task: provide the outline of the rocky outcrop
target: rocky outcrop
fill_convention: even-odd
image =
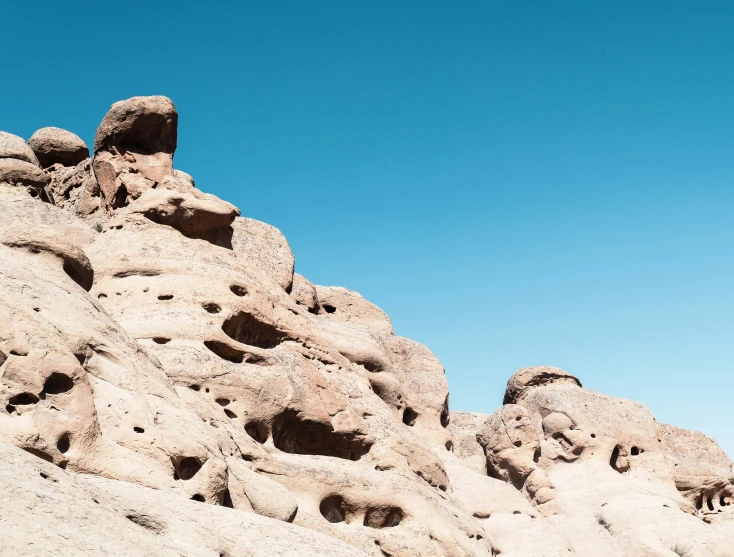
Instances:
[[[198,190],[191,176],[174,168],[178,115],[172,102],[164,97],[137,97],[114,104],[99,126],[91,160],[74,134],[45,127],[28,144],[7,133],[0,140],[0,203],[0,469],[5,497],[0,512],[6,526],[0,545],[9,554],[243,555],[538,556],[665,556],[678,547],[678,554],[724,557],[734,541],[731,462],[711,439],[657,423],[644,406],[584,389],[575,376],[548,366],[521,369],[508,382],[504,406],[492,414],[451,413],[444,367],[426,346],[396,335],[387,314],[359,294],[345,288],[315,285],[294,271],[295,261],[286,238],[273,226],[240,216],[236,207]]]
[[[37,130],[29,139],[28,144],[33,151],[42,167],[47,168],[55,164],[66,167],[75,166],[89,157],[88,147],[80,137],[69,131],[53,127],[48,127]]]

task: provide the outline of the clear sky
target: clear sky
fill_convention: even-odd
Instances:
[[[397,333],[426,343],[446,365],[452,409],[491,412],[501,404],[506,379],[520,367],[543,364],[559,366],[578,376],[587,387],[645,403],[661,421],[706,432],[734,456],[734,260],[734,4],[727,1],[406,1],[309,0],[288,2],[10,2],[3,5],[0,128],[28,138],[36,128],[50,125],[71,129],[91,144],[96,127],[113,101],[136,95],[166,94],[181,113],[176,167],[193,174],[199,187],[237,204],[244,215],[269,222],[284,231],[296,256],[296,270],[316,283],[342,285],[360,292],[390,314]]]

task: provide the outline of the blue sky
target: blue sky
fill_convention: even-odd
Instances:
[[[91,144],[95,129],[112,102],[135,95],[162,94],[172,98],[181,113],[176,167],[193,174],[199,187],[237,204],[244,215],[274,224],[286,234],[296,256],[296,269],[316,283],[343,285],[358,291],[389,312],[397,333],[426,343],[446,365],[452,409],[491,412],[500,405],[506,379],[519,367],[543,364],[559,366],[579,376],[587,387],[647,404],[659,420],[706,432],[734,456],[734,306],[733,221],[734,195],[734,6],[729,2],[511,1],[312,1],[304,2],[171,3],[149,2],[10,5],[3,6],[3,85],[0,89],[0,128],[28,138],[36,128],[50,125],[71,129]]]

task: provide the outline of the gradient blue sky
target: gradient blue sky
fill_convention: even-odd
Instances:
[[[575,373],[590,388],[646,403],[659,420],[711,434],[734,456],[734,321],[732,244],[734,240],[734,8],[732,2],[526,1],[310,1],[300,2],[101,2],[4,4],[0,128],[27,138],[40,126],[69,128],[91,144],[95,129],[112,102],[135,95],[163,94],[173,98],[181,116],[175,166],[194,175],[199,187],[237,204],[245,215],[274,224],[286,234],[296,256],[296,269],[316,283],[343,285],[358,291],[389,312],[397,333],[426,343],[446,365],[452,409],[491,412],[500,405],[506,380],[518,367],[551,364]]]

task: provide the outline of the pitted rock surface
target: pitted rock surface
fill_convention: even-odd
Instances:
[[[576,377],[548,365],[520,370],[508,382],[504,407],[481,414],[450,412],[448,385],[442,364],[426,346],[395,334],[391,321],[380,308],[349,288],[315,285],[294,270],[296,260],[284,235],[273,226],[240,216],[238,208],[198,189],[192,177],[174,167],[178,112],[166,97],[136,97],[114,104],[98,128],[91,160],[76,134],[44,127],[27,144],[15,135],[0,133],[0,473],[2,481],[0,555],[288,555],[428,557],[694,556],[730,557],[734,539],[732,463],[714,441],[700,434],[657,423],[645,406],[585,389]]]

